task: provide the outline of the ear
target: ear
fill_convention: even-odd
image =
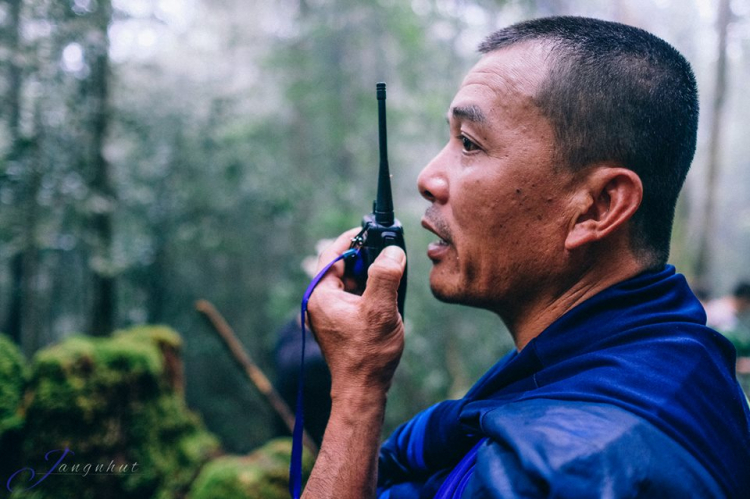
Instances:
[[[604,239],[617,230],[625,225],[637,210],[643,198],[643,187],[640,177],[633,171],[625,168],[606,166],[597,166],[587,171],[580,183],[578,209],[571,227],[566,238],[565,244],[566,250],[573,250],[590,243]]]

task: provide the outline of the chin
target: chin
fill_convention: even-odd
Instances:
[[[460,301],[452,294],[445,292],[441,289],[431,286],[432,293],[435,298],[442,302],[449,303],[460,303]]]
[[[482,293],[481,289],[474,289],[463,282],[448,279],[436,273],[434,268],[430,278],[430,290],[435,298],[444,303],[455,304],[490,310],[494,310],[495,301],[488,299],[493,297]]]
[[[434,297],[440,301],[453,304],[466,304],[467,300],[464,292],[454,283],[446,283],[437,278],[433,275],[430,280],[430,289]]]

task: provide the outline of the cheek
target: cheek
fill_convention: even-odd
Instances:
[[[483,266],[502,265],[513,265],[518,262],[538,258],[554,249],[560,244],[563,225],[562,207],[548,184],[542,179],[503,180],[499,179],[482,179],[464,183],[459,203],[453,204],[453,215],[460,255],[468,251],[473,255],[470,261],[461,262],[464,267],[473,267],[473,275]]]
[[[473,179],[464,183],[461,187],[460,197],[456,196],[452,207],[454,219],[463,239],[467,241],[475,241],[481,243],[493,241],[499,238],[506,238],[508,231],[516,221],[521,211],[525,209],[523,196],[514,193],[513,189],[507,183],[497,179]]]
[[[495,187],[489,181],[472,181],[464,184],[460,199],[461,203],[453,203],[452,210],[458,264],[467,280],[473,281],[475,285],[482,285],[478,282],[489,278],[507,256],[509,246],[516,246],[522,236],[515,225],[519,208],[519,200],[507,194],[506,190]]]

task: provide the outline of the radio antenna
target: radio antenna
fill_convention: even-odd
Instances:
[[[386,84],[382,82],[376,84],[376,92],[378,103],[379,129],[379,146],[380,154],[379,173],[377,195],[373,208],[376,224],[388,227],[394,224],[394,213],[387,150],[386,109],[385,105],[386,97]]]

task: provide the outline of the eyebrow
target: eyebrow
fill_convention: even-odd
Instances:
[[[453,117],[458,119],[462,119],[473,122],[478,123],[483,123],[487,120],[483,112],[478,106],[474,105],[470,105],[468,106],[457,106],[452,108],[451,112]]]

